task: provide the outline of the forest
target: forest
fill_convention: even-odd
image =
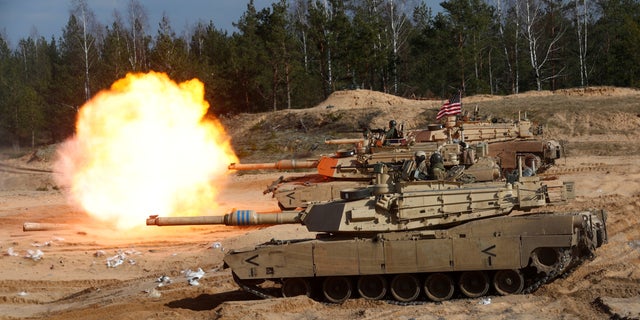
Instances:
[[[211,115],[261,112],[314,106],[337,90],[367,89],[415,99],[447,99],[458,92],[465,96],[480,94],[504,95],[530,91],[605,85],[625,87],[640,87],[640,0],[446,0],[441,3],[442,10],[437,13],[418,0],[280,0],[259,11],[251,0],[231,33],[216,27],[215,21],[198,21],[187,30],[175,30],[167,13],[155,28],[149,26],[146,8],[137,0],[129,0],[126,12],[114,12],[112,21],[102,25],[86,0],[72,0],[69,18],[59,39],[29,35],[10,48],[6,35],[0,34],[0,146],[10,146],[15,149],[59,142],[73,134],[76,114],[81,106],[94,95],[128,73],[154,71],[167,73],[175,82],[198,78],[205,84],[205,93]]]

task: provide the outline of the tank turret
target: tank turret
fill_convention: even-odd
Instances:
[[[467,221],[509,214],[514,210],[526,211],[538,207],[564,202],[573,197],[573,183],[564,183],[560,186],[552,187],[544,183],[537,177],[524,177],[512,182],[492,182],[467,184],[435,180],[419,181],[405,180],[404,173],[405,167],[388,167],[381,164],[373,168],[376,172],[375,184],[360,188],[340,190],[340,200],[311,204],[305,210],[270,213],[259,213],[252,210],[236,210],[223,216],[187,217],[163,217],[151,216],[147,221],[147,225],[183,225],[222,224],[231,226],[294,223],[302,223],[311,232],[344,233],[372,233],[405,230],[417,230],[434,229],[461,223]]]

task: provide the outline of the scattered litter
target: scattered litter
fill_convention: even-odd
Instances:
[[[118,252],[118,254],[107,259],[106,261],[107,267],[114,268],[124,263],[126,256],[123,252]]]
[[[18,253],[14,252],[13,247],[11,247],[7,249],[7,254],[5,255],[12,256],[18,256]]]
[[[42,258],[44,254],[41,250],[37,249],[36,251],[31,250],[27,250],[27,254],[26,254],[25,258],[30,258],[34,260],[34,261],[38,261]]]
[[[198,270],[194,272],[189,269],[185,273],[188,283],[193,286],[198,286],[199,284],[198,280],[199,280],[204,276],[205,272],[200,268],[198,268]]]
[[[103,250],[99,250],[95,252],[94,255],[96,257],[101,257],[106,255],[106,252]]]
[[[55,236],[51,238],[55,241],[64,241],[65,239],[61,237],[60,237]]]
[[[118,266],[124,264],[125,260],[131,265],[135,265],[136,261],[133,259],[127,259],[127,255],[137,254],[141,254],[141,253],[134,250],[128,250],[124,252],[120,250],[119,249],[116,255],[109,258],[107,258],[106,263],[108,267],[114,268]],[[104,251],[100,250],[93,254],[97,257],[104,255]]]
[[[130,249],[123,252],[126,254],[129,255],[141,255],[142,253],[134,249]]]
[[[636,249],[640,248],[640,240],[632,240],[628,242],[628,244],[631,248]]]
[[[484,297],[480,300],[479,304],[483,305],[487,305],[491,304],[491,298],[489,297]]]
[[[157,298],[161,297],[161,293],[157,290],[154,288],[148,291],[148,296],[152,298]]]
[[[214,242],[211,246],[212,249],[218,249],[223,252],[224,252],[225,249],[223,248],[221,243],[219,242]]]
[[[23,291],[20,292],[16,294],[19,296],[27,296],[28,294],[27,292]]]
[[[42,243],[37,243],[39,242],[32,243],[32,246],[36,247],[51,246],[51,241],[49,241]]]
[[[158,283],[157,287],[160,287],[164,285],[169,284],[172,282],[170,278],[168,276],[164,275],[160,277],[155,281]]]

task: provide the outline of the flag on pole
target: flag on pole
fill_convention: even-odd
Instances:
[[[462,108],[461,99],[461,93],[459,92],[454,96],[449,100],[449,101],[442,105],[436,117],[436,120],[438,120],[444,116],[456,115],[461,113],[461,106]]]

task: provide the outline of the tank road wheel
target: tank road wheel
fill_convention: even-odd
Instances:
[[[323,282],[322,288],[325,298],[329,301],[335,303],[341,303],[347,300],[351,296],[352,290],[352,286],[351,282],[348,278],[344,277],[327,277]]]
[[[544,273],[547,275],[553,270],[560,261],[560,251],[556,248],[543,247],[545,248],[538,248],[533,251],[531,257],[532,261],[531,265],[537,269],[538,273]]]
[[[490,286],[488,277],[484,272],[480,271],[468,271],[464,272],[460,275],[459,284],[460,289],[464,295],[470,298],[475,298],[480,297],[484,295],[488,292]]]
[[[453,281],[449,275],[442,273],[433,273],[428,276],[425,281],[424,286],[424,290],[426,295],[430,300],[438,302],[450,299],[454,293],[455,286]]]
[[[296,296],[305,295],[309,297],[311,296],[311,287],[309,283],[306,279],[300,278],[289,278],[284,279],[281,290],[283,297],[292,297]]]
[[[394,277],[392,281],[390,286],[393,297],[399,301],[404,302],[409,302],[415,300],[419,296],[420,292],[420,286],[419,282],[416,277],[410,274],[399,274]]]
[[[521,293],[524,287],[524,278],[519,270],[499,270],[494,274],[493,281],[493,285],[497,292],[502,295],[516,294]]]
[[[363,298],[371,300],[378,300],[383,298],[386,294],[388,288],[386,279],[380,275],[366,275],[362,276],[358,279],[357,288],[359,293]]]

